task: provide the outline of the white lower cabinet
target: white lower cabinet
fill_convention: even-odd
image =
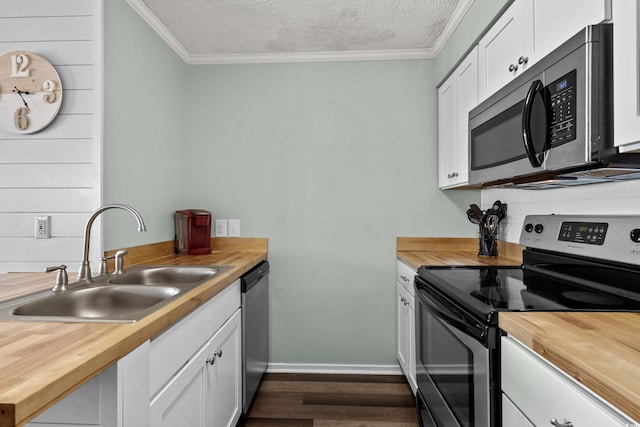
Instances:
[[[242,403],[241,362],[241,335],[240,280],[237,280],[207,302],[157,336],[147,341],[33,420],[27,425],[37,427],[53,426],[60,427],[185,427],[234,427],[241,415]]]
[[[628,427],[637,424],[594,393],[576,381],[561,370],[517,341],[509,337],[503,337],[501,343],[501,374],[503,397],[503,427],[522,426],[545,426],[549,425],[583,427]]]
[[[179,426],[202,427],[233,427],[239,418],[241,409],[241,350],[240,327],[241,314],[239,309],[225,324],[188,362],[151,401],[150,412],[151,426],[158,427]]]
[[[417,388],[416,376],[415,335],[415,310],[413,290],[413,278],[416,272],[402,262],[398,261],[397,266],[397,281],[396,285],[397,289],[396,303],[397,311],[397,358],[402,369],[415,395]]]

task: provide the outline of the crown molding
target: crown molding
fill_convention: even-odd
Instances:
[[[403,49],[313,52],[279,53],[218,54],[191,54],[173,35],[145,4],[143,0],[127,0],[127,2],[143,19],[176,53],[187,64],[246,64],[269,63],[320,62],[345,61],[388,60],[421,59],[435,59],[439,53],[462,20],[475,0],[461,0],[432,48],[420,49]]]
[[[138,14],[167,44],[183,61],[189,63],[190,54],[185,48],[173,35],[147,6],[142,0],[126,0],[127,2]]]

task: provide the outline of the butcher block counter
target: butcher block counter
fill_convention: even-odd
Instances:
[[[125,267],[132,264],[204,266],[211,265],[224,265],[232,267],[137,322],[124,324],[106,323],[80,323],[0,321],[0,427],[21,426],[148,340],[161,332],[185,315],[220,292],[246,272],[263,260],[267,259],[268,239],[234,238],[212,239],[212,253],[207,255],[181,256],[173,254],[173,242],[166,242],[129,249],[129,254],[125,259]],[[0,273],[0,300],[52,287],[56,274],[34,273]],[[76,276],[70,274],[70,283]]]
[[[397,237],[397,259],[416,270],[422,265],[484,265],[495,266],[522,265],[522,246],[508,242],[498,241],[498,257],[492,257],[478,256],[478,238],[427,238]]]
[[[499,324],[500,328],[549,361],[626,414],[636,420],[640,420],[640,313],[521,312],[499,313]]]

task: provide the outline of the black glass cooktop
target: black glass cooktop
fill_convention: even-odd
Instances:
[[[421,267],[418,272],[422,284],[431,294],[452,304],[462,306],[473,314],[490,323],[497,321],[493,315],[497,311],[640,311],[640,273],[620,269],[571,264],[546,264],[518,267],[455,266],[435,267]]]

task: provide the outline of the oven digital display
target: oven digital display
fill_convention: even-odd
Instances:
[[[563,222],[560,229],[558,240],[579,243],[595,245],[603,245],[608,227],[608,223],[574,222]]]

